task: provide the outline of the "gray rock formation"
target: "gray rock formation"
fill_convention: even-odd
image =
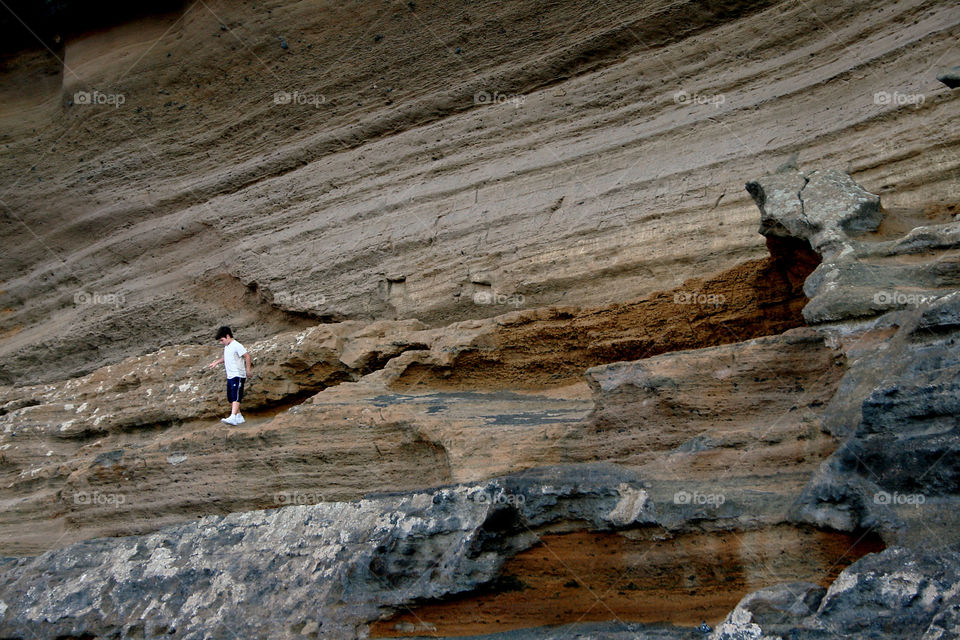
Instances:
[[[870,349],[851,364],[824,416],[824,426],[844,441],[838,450],[819,470],[792,511],[797,520],[848,531],[881,527],[900,536],[927,536],[920,524],[904,529],[907,523],[937,514],[937,520],[956,520],[951,510],[944,511],[944,506],[957,500],[960,483],[960,452],[957,445],[960,434],[960,332],[956,320],[960,307],[960,294],[951,294],[921,308],[890,313],[871,324],[873,333],[892,332],[883,349]]]
[[[711,636],[711,640],[839,640],[851,638],[888,638],[928,640],[944,640],[958,637],[957,613],[960,608],[960,555],[956,550],[920,551],[895,546],[880,553],[867,556],[847,568],[826,592],[801,585],[786,585],[747,596]]]
[[[811,302],[804,310],[804,317],[813,322],[832,320],[846,323],[820,325],[835,341],[849,344],[850,365],[822,416],[824,429],[844,440],[836,453],[822,465],[792,510],[795,520],[844,531],[880,529],[902,543],[927,534],[919,525],[908,527],[906,520],[922,520],[941,510],[941,502],[955,500],[960,482],[960,457],[956,445],[960,430],[960,348],[960,293],[956,292],[960,270],[954,250],[959,247],[957,222],[915,229],[904,237],[891,240],[869,238],[866,232],[878,229],[878,201],[838,172],[812,172],[807,178],[797,170],[765,177],[747,185],[763,214],[762,234],[805,241],[824,258],[804,285]],[[936,514],[938,530],[955,519],[949,514]],[[849,324],[863,316],[875,316],[870,321]],[[901,293],[901,285],[914,293]],[[910,255],[919,259],[894,259]],[[864,299],[876,290],[872,301]]]
[[[254,637],[287,638],[350,638],[363,635],[366,622],[419,600],[458,593],[492,581],[506,558],[538,541],[538,533],[550,526],[584,526],[601,530],[653,521],[652,505],[635,475],[605,466],[542,469],[483,483],[372,498],[352,503],[328,503],[206,518],[145,536],[85,541],[35,558],[7,559],[0,568],[0,637],[175,637],[184,639]]]
[[[844,173],[837,170],[814,171],[807,175],[796,169],[788,170],[746,183],[746,188],[761,211],[760,233],[765,236],[786,237],[807,240],[813,249],[826,258],[841,252],[848,247],[849,233],[876,230],[881,220],[878,196],[867,192]]]
[[[88,540],[32,558],[8,558],[0,563],[0,635],[14,637],[339,637],[437,635],[433,620],[480,608],[489,594],[541,594],[530,573],[519,578],[505,571],[557,536],[573,548],[564,559],[594,566],[640,556],[643,572],[613,571],[604,591],[687,598],[715,614],[718,595],[749,592],[712,635],[717,640],[836,640],[849,637],[936,639],[954,637],[960,616],[957,518],[960,303],[957,281],[957,224],[923,225],[905,233],[889,227],[878,199],[835,170],[802,173],[790,168],[750,183],[776,263],[790,262],[789,248],[817,253],[823,260],[804,285],[812,299],[804,313],[815,325],[760,338],[593,367],[586,372],[594,409],[575,399],[517,394],[425,393],[432,384],[442,388],[474,353],[515,353],[507,334],[491,331],[492,326],[526,327],[528,312],[456,326],[456,331],[430,330],[416,323],[385,323],[364,329],[349,324],[287,335],[262,344],[271,391],[264,402],[330,384],[335,386],[267,422],[228,434],[236,474],[272,447],[285,481],[315,480],[357,491],[373,478],[395,477],[395,452],[418,452],[406,474],[430,487],[442,471],[462,484],[318,504],[206,517],[145,535]],[[36,387],[37,399],[3,390],[9,436],[35,438],[27,455],[5,440],[2,461],[28,458],[38,471],[21,470],[11,487],[38,498],[67,482],[123,482],[142,497],[157,489],[167,467],[187,468],[185,449],[144,448],[140,457],[93,445],[42,466],[39,451],[61,433],[53,417],[78,414],[61,391]],[[99,426],[121,441],[135,421],[129,389],[153,384],[148,360],[125,362],[119,382],[101,370],[67,389],[111,402],[107,418],[84,417],[76,438]],[[691,638],[693,628],[658,626],[582,628],[588,638]],[[332,454],[368,467],[362,474],[306,455],[289,443],[269,444],[281,434],[292,440],[315,438]],[[181,391],[203,412],[205,393],[189,386]],[[866,295],[875,287],[891,287],[892,305]],[[573,601],[581,581],[569,579],[559,599]],[[685,301],[659,301],[657,319]],[[413,388],[422,380],[427,388],[405,395],[391,387]],[[499,635],[504,638],[545,636],[541,631]],[[145,499],[126,516],[149,509]]]
[[[960,87],[960,66],[955,66],[938,75],[937,79],[948,87],[952,89]]]
[[[808,323],[840,322],[854,318],[875,316],[891,310],[909,307],[954,292],[960,285],[960,259],[951,251],[960,246],[960,222],[921,226],[902,237],[891,238],[880,229],[882,214],[878,197],[867,192],[844,173],[834,170],[816,171],[806,174],[798,170],[789,170],[750,181],[746,187],[761,211],[760,233],[771,239],[801,241],[821,256],[822,262],[804,284],[804,291],[810,301],[802,313]],[[918,261],[905,258],[926,252],[932,253],[931,259]]]

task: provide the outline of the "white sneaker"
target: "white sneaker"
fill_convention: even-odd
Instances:
[[[231,415],[231,416],[227,418],[221,419],[221,423],[222,422],[229,425],[236,426],[238,423],[236,419],[236,415]]]
[[[235,420],[234,424],[237,425],[244,423],[245,421],[244,417],[239,413],[238,413],[234,415]]]

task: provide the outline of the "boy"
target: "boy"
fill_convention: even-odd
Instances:
[[[227,379],[227,397],[231,405],[231,416],[220,420],[224,423],[235,426],[246,422],[240,412],[240,402],[242,398],[245,379],[250,375],[251,366],[251,358],[244,346],[233,338],[231,329],[227,326],[221,326],[215,336],[224,347],[224,356],[208,365],[209,369],[223,363],[225,367]]]

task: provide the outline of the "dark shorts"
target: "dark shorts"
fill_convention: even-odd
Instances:
[[[245,378],[241,377],[227,378],[227,397],[229,402],[239,402],[242,400],[244,388]]]

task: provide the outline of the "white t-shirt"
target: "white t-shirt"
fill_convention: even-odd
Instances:
[[[243,357],[247,352],[243,345],[234,339],[229,344],[224,347],[224,362],[227,378],[239,377],[246,378],[246,367]]]

